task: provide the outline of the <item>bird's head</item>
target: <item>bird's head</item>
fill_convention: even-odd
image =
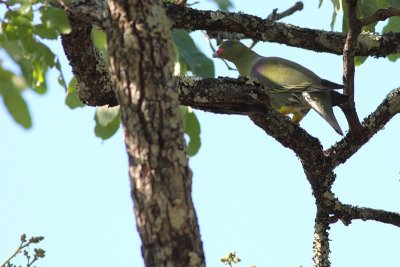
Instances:
[[[235,62],[235,59],[240,58],[246,51],[251,50],[244,45],[240,42],[235,40],[226,40],[221,43],[217,51],[213,53],[213,57],[216,58],[220,58],[225,59],[232,62]]]

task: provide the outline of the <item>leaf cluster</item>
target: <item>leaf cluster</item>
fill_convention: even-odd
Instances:
[[[400,0],[359,0],[357,3],[357,18],[360,19],[373,15],[377,10],[391,7],[396,8],[400,8]],[[345,0],[331,0],[333,7],[333,11],[331,23],[331,29],[332,31],[336,22],[337,15],[341,12],[343,12],[342,25],[342,32],[347,33],[349,28],[348,13],[348,7]],[[400,17],[394,16],[388,19],[385,26],[382,27],[381,33],[383,34],[391,32],[400,32]],[[375,22],[363,27],[363,32],[368,32],[375,33],[376,31],[378,22]],[[362,57],[356,57],[355,62],[356,66],[358,66],[365,62],[368,57],[364,56]],[[388,59],[393,62],[397,60],[400,56],[400,52],[396,54],[390,55],[389,54]],[[319,6],[321,6],[324,0],[319,0]]]
[[[28,106],[21,93],[25,90],[30,89],[39,94],[43,94],[47,91],[46,75],[51,68],[56,68],[59,72],[59,81],[62,86],[66,88],[65,82],[61,72],[61,66],[59,60],[46,44],[46,40],[56,40],[60,34],[70,33],[70,26],[64,10],[49,6],[40,1],[18,0],[11,0],[1,4],[6,9],[5,13],[0,19],[1,26],[0,35],[0,47],[7,55],[0,59],[0,94],[7,109],[16,122],[25,128],[30,128],[32,124]],[[4,59],[9,59],[13,62],[12,66],[7,69],[3,63]]]
[[[6,107],[10,114],[17,123],[26,129],[32,127],[32,120],[28,106],[22,93],[27,90],[32,90],[39,94],[44,94],[47,90],[46,75],[50,69],[55,68],[59,71],[58,81],[66,90],[65,104],[72,109],[85,106],[79,99],[77,91],[77,81],[74,77],[67,85],[62,74],[59,60],[49,47],[49,41],[58,39],[61,34],[70,34],[71,28],[67,15],[63,9],[52,6],[45,0],[9,0],[0,4],[5,10],[4,16],[0,18],[1,27],[0,36],[0,47],[5,53],[4,59],[0,57],[0,94]],[[198,49],[190,35],[182,30],[173,30],[172,34],[175,48],[176,75],[184,76],[188,73],[200,77],[214,77],[214,63]],[[95,125],[94,131],[96,136],[104,140],[113,136],[120,126],[120,114],[118,108],[98,107],[94,115]],[[188,153],[191,157],[196,154],[200,147],[200,124],[195,114],[190,108],[182,107],[181,111],[185,133],[188,138]],[[97,28],[93,28],[92,33],[93,42],[100,51],[104,61],[108,63],[106,34]],[[211,0],[222,10],[227,10],[233,6],[230,0]],[[5,68],[1,62],[5,59],[11,59],[13,63],[11,68]]]

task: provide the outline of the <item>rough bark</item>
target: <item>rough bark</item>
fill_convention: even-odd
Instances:
[[[200,30],[206,30],[213,36],[220,36],[221,33],[227,32],[240,33],[242,38],[251,38],[255,40],[282,43],[290,46],[302,48],[320,52],[325,52],[342,55],[346,38],[345,34],[338,32],[333,32],[304,28],[284,23],[275,22],[268,19],[263,19],[259,17],[241,13],[197,10],[192,8],[182,6],[168,3],[163,3],[168,16],[172,22],[172,27],[182,29],[189,31]],[[381,57],[400,52],[400,33],[387,33],[382,35],[365,32],[360,35],[354,52],[356,56],[368,56]],[[61,5],[75,16],[81,20],[99,27],[105,29],[104,22],[106,19],[104,4],[105,0],[75,0],[76,3],[70,6]],[[379,12],[389,16],[390,12]],[[368,18],[368,22],[376,18]]]
[[[293,25],[265,20],[259,17],[241,13],[214,11],[205,11],[193,9],[188,7],[184,8],[171,4],[165,4],[168,15],[173,22],[173,27],[188,30],[186,31],[202,30],[206,30],[210,36],[215,37],[221,36],[221,33],[228,32],[227,36],[232,33],[240,33],[242,38],[250,38],[254,40],[280,43],[319,52],[326,52],[341,55],[343,51],[346,35],[342,33],[311,29],[299,27]],[[362,33],[357,41],[357,45],[354,52],[356,56],[372,56],[379,57],[400,52],[400,33],[390,33],[382,35],[367,33]]]
[[[188,166],[188,159],[186,155],[179,110],[178,93],[174,87],[172,45],[169,23],[160,2],[155,0],[109,0],[111,22],[107,30],[112,80],[120,107],[129,162],[129,173],[131,180],[132,194],[138,230],[142,240],[142,253],[146,266],[177,266],[181,267],[204,266],[204,258],[197,220],[191,197],[192,174]]]
[[[79,99],[84,103],[88,105],[95,105],[100,106],[108,104],[109,106],[113,106],[117,105],[112,88],[110,76],[108,69],[101,57],[100,53],[93,43],[91,33],[92,25],[80,20],[69,12],[67,12],[71,26],[71,33],[66,35],[62,35],[61,38],[65,53],[72,67],[72,70],[77,80],[77,91]]]

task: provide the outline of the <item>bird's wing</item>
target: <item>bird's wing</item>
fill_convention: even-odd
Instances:
[[[263,57],[256,62],[252,67],[249,75],[255,77],[269,89],[277,93],[292,92],[317,92],[342,88],[344,86],[322,79],[310,70],[294,62],[282,58],[274,57]]]

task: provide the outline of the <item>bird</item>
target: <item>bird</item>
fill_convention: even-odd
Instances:
[[[343,89],[343,85],[332,82],[321,78],[313,72],[305,67],[295,62],[279,57],[264,57],[258,54],[237,40],[225,40],[219,46],[216,52],[213,53],[213,57],[224,59],[233,63],[236,67],[240,75],[255,78],[266,88],[270,97],[272,107],[280,113],[286,115],[292,114],[291,122],[298,125],[311,108],[327,121],[338,134],[343,135],[343,132],[333,112],[333,106],[339,105],[347,101],[347,96],[335,91],[337,89]]]

